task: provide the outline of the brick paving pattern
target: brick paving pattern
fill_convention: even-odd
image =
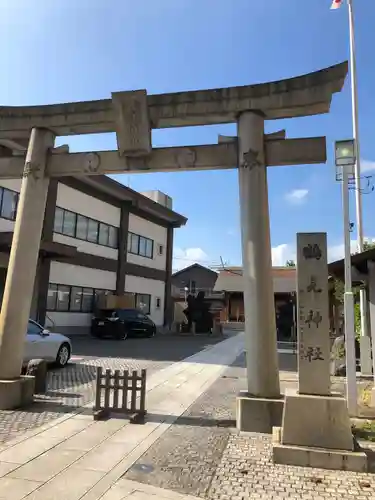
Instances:
[[[326,498],[359,500],[375,498],[375,475],[297,467],[272,464],[271,453],[271,436],[255,434],[241,435],[234,433],[229,436],[228,444],[219,463],[207,494],[208,498],[218,500],[271,499],[276,500],[288,498],[293,499],[317,500]]]
[[[124,475],[125,478],[190,495],[215,500],[278,499],[299,499],[312,500],[329,498],[352,499],[361,500],[375,497],[375,475],[275,465],[271,461],[271,436],[259,434],[240,435],[235,428],[235,397],[238,391],[246,387],[244,368],[245,359],[242,354],[230,368],[202,395]],[[282,372],[282,389],[296,384],[296,375],[292,372]],[[344,380],[334,378],[333,385],[336,390],[344,390]]]
[[[240,387],[244,388],[245,380],[239,378],[243,371],[244,356],[242,355],[235,364],[194,403],[133,466],[124,476],[125,478],[190,495],[204,497],[208,492],[212,478],[220,461],[228,442],[231,433],[231,429],[235,424],[235,396]]]
[[[36,396],[36,402],[27,408],[15,411],[0,411],[0,444],[14,437],[19,433],[27,431],[45,424],[94,400],[96,369],[98,365],[104,368],[135,370],[147,367],[149,376],[154,372],[169,365],[169,362],[156,362],[126,359],[104,358],[103,359],[93,360],[83,363],[71,364],[63,369],[50,370],[47,375],[47,392],[45,396]]]
[[[165,368],[174,362],[178,361],[222,340],[221,338],[207,337],[186,337],[180,338],[167,335],[148,339],[129,339],[125,342],[93,339],[89,337],[83,337],[73,338],[73,357],[78,361],[71,363],[63,369],[50,369],[47,375],[47,394],[43,396],[36,396],[36,403],[25,409],[14,411],[0,411],[0,444],[14,437],[20,433],[41,426],[94,400],[96,368],[101,365],[104,369],[135,370],[146,368],[149,376],[156,371]]]

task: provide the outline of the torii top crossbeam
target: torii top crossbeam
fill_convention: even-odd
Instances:
[[[319,114],[328,112],[333,93],[341,91],[348,69],[347,61],[325,69],[297,77],[268,83],[219,89],[181,92],[147,96],[146,91],[122,92],[112,94],[112,99],[38,106],[0,107],[0,139],[29,139],[31,128],[36,127],[48,128],[56,135],[62,136],[94,133],[117,132],[123,127],[125,118],[128,122],[132,113],[146,113],[148,121],[137,125],[143,128],[147,125],[150,129],[235,122],[239,113],[251,110],[261,111],[266,119],[281,119]],[[136,94],[137,104],[123,114],[124,94]]]

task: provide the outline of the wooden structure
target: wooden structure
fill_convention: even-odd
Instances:
[[[98,367],[96,377],[96,394],[94,410],[94,419],[97,420],[109,417],[111,413],[129,415],[131,423],[138,423],[142,422],[146,413],[145,405],[146,387],[146,370],[142,368],[140,376],[136,370],[130,374],[128,370],[124,370],[121,375],[120,370],[111,371],[109,368],[104,371],[102,367]]]
[[[112,293],[100,296],[96,306],[99,309],[135,309],[135,293],[125,292],[121,295],[116,295]]]

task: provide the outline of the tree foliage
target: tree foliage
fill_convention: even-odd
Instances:
[[[375,241],[371,241],[365,240],[363,243],[363,251],[370,250],[368,249],[375,248]]]

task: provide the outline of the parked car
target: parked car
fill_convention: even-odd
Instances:
[[[151,337],[155,335],[156,331],[156,324],[145,314],[136,309],[102,309],[92,318],[91,333],[93,336],[98,338],[111,337],[120,340],[124,340],[128,337]]]
[[[53,333],[45,329],[38,323],[30,319],[28,324],[23,364],[25,364],[32,359],[43,359],[50,363],[54,363],[60,367],[64,367],[69,361],[72,351],[72,346],[70,340],[63,335],[57,333]]]

